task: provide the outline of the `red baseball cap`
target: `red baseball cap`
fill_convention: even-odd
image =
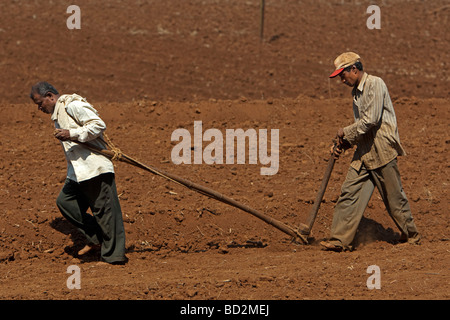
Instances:
[[[340,74],[345,68],[352,65],[360,60],[360,56],[357,54],[353,52],[345,52],[337,57],[334,62],[335,68],[336,68],[334,72],[329,76],[329,78],[333,78]]]

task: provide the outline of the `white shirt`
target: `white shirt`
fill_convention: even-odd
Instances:
[[[58,100],[51,118],[55,122],[55,127],[69,130],[71,139],[89,143],[95,146],[105,149],[107,147],[98,139],[106,128],[105,124],[96,111],[85,99],[78,95],[73,94],[71,95],[62,95]],[[65,154],[67,162],[67,178],[76,182],[81,182],[95,177],[104,173],[114,173],[114,166],[110,159],[104,156],[91,151],[83,146],[71,141],[61,141]]]

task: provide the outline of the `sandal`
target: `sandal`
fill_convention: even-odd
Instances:
[[[321,241],[320,244],[321,245],[325,248],[323,249],[329,251],[342,252],[344,247],[336,245],[328,241]]]

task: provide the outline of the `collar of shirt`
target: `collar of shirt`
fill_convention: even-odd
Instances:
[[[60,96],[55,105],[55,107],[52,115],[51,118],[52,121],[56,121],[58,117],[59,109],[59,104],[63,102],[64,100],[64,95],[62,96]]]
[[[353,88],[353,96],[355,96],[357,92],[355,91],[358,90],[361,94],[364,88],[365,83],[367,79],[368,75],[365,71],[358,85]]]

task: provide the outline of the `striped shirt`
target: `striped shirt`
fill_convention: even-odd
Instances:
[[[344,138],[349,141],[351,145],[358,145],[352,160],[351,167],[359,171],[362,165],[371,170],[376,169],[385,165],[399,156],[406,154],[400,143],[395,112],[393,106],[388,90],[385,83],[381,78],[364,73],[362,78],[357,87],[355,86],[352,91],[353,101],[353,108],[355,123],[344,128]]]

